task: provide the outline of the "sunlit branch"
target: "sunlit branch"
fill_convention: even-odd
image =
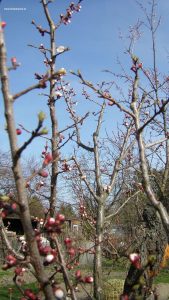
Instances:
[[[72,159],[75,163],[79,172],[79,174],[81,178],[85,183],[89,191],[93,197],[96,201],[97,202],[99,201],[99,197],[97,197],[97,196],[92,188],[89,183],[79,164],[77,161],[77,160],[73,155]]]
[[[141,192],[139,191],[138,191],[132,195],[124,201],[122,205],[116,210],[117,211],[113,213],[108,215],[105,219],[107,220],[105,221],[109,220],[109,219],[114,217],[118,215],[127,203],[134,197]]]

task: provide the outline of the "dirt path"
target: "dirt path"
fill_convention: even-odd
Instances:
[[[161,284],[156,285],[159,297],[159,300],[168,300],[169,298],[169,282],[168,284],[164,283],[159,283]]]

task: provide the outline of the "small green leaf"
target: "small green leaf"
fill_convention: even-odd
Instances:
[[[39,122],[41,122],[42,123],[46,117],[45,113],[42,111],[40,111],[38,115]]]

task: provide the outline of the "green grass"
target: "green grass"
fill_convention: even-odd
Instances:
[[[155,284],[162,283],[169,283],[169,269],[163,269],[155,279],[154,282]]]
[[[10,269],[4,271],[4,269],[3,271],[0,267],[0,278],[2,278],[4,276],[11,276],[9,275],[13,274],[12,270],[8,270]]]
[[[9,285],[11,286],[0,286],[0,299],[3,300],[17,300],[21,298],[22,296],[19,290],[13,285]],[[24,290],[25,289],[29,288],[33,290],[34,291],[36,291],[35,283],[31,283],[33,284],[29,284],[23,285]],[[10,295],[10,288],[12,288],[11,294],[11,298]]]
[[[110,268],[115,271],[126,271],[126,266],[128,262],[129,261],[125,258],[120,258],[117,260],[107,259],[105,258],[103,261],[103,268]]]

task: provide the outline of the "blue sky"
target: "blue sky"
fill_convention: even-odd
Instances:
[[[134,0],[84,0],[82,3],[82,9],[80,13],[74,14],[71,24],[66,26],[62,25],[58,31],[56,40],[57,46],[62,45],[70,47],[70,51],[58,57],[57,64],[57,68],[64,67],[67,71],[80,69],[85,76],[89,81],[98,82],[104,80],[111,80],[111,76],[101,71],[106,69],[116,72],[121,72],[116,58],[118,57],[126,69],[130,71],[130,61],[128,57],[124,52],[128,42],[119,38],[119,31],[126,37],[128,34],[128,29],[130,25],[134,25],[138,19],[144,19],[143,13]],[[17,70],[10,73],[10,85],[12,93],[19,91],[26,87],[35,83],[34,76],[34,72],[44,73],[46,69],[43,63],[43,58],[36,49],[31,48],[26,45],[33,44],[38,46],[42,43],[48,45],[48,36],[42,37],[31,23],[33,18],[38,25],[46,26],[46,22],[44,16],[39,0],[2,0],[0,5],[1,7],[1,18],[8,23],[4,30],[9,64],[10,58],[16,56],[21,65]],[[48,116],[48,108],[46,104],[46,100],[37,94],[41,91],[37,90],[17,100],[15,104],[16,124],[21,123],[27,128],[31,130],[36,126],[37,114],[42,109]],[[166,0],[158,0],[158,15],[162,16],[161,25],[157,37],[157,49],[158,61],[161,72],[167,71],[168,67],[168,27],[169,2]],[[150,35],[144,25],[142,29],[143,34],[141,39],[136,47],[136,54],[140,56],[146,66],[151,67],[152,63]],[[64,13],[70,2],[67,0],[58,0],[50,5],[52,15],[56,22],[59,18],[60,13]],[[5,120],[2,113],[3,109],[2,101],[0,101],[0,137],[2,150],[8,150],[8,144],[7,135],[4,129]],[[26,151],[24,155],[27,156],[33,155],[38,156],[44,145],[44,141],[40,139],[32,144]],[[66,123],[66,115],[62,105],[58,105],[58,110],[59,125],[62,129]],[[118,113],[112,115],[110,110],[107,116],[109,123],[112,127],[117,122],[120,117]],[[79,94],[81,88],[78,83],[78,80],[74,77],[68,77]],[[25,132],[19,139],[18,143],[21,143],[29,137]],[[81,113],[84,109],[90,110],[94,107],[85,107],[85,104],[78,108]],[[83,129],[84,140],[87,137],[89,125]],[[141,3],[147,7],[148,0],[142,0]],[[50,124],[46,121],[46,124],[50,131]],[[16,10],[16,8],[22,8],[25,10]],[[117,90],[114,95],[117,96]]]

